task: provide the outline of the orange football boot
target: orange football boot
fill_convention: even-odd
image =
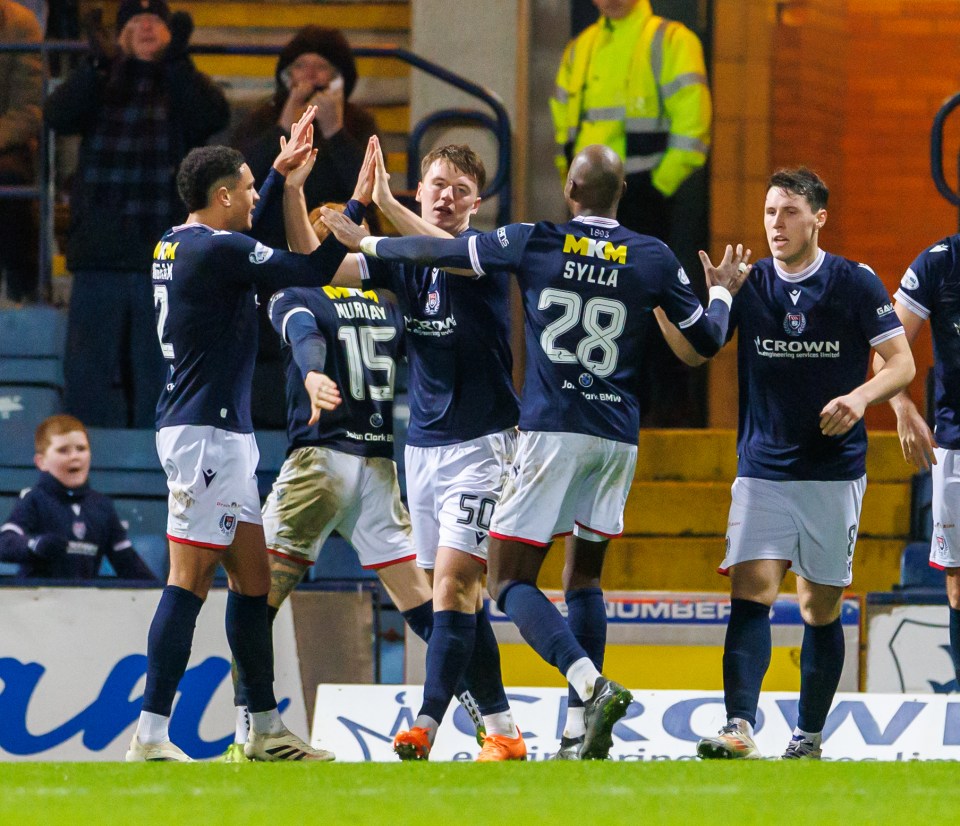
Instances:
[[[431,745],[428,729],[422,727],[414,726],[408,731],[398,732],[394,739],[393,749],[402,761],[413,760],[429,760]]]
[[[521,733],[518,727],[516,737],[512,738],[503,735],[489,734],[484,737],[483,746],[477,758],[477,762],[522,761],[526,760],[526,747]]]

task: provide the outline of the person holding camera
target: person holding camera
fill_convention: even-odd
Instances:
[[[150,267],[156,238],[185,217],[175,188],[175,170],[187,152],[227,126],[230,108],[219,86],[195,67],[186,51],[194,23],[185,11],[171,15],[165,0],[123,0],[118,11],[114,38],[100,29],[98,17],[86,20],[92,53],[48,98],[43,109],[47,125],[61,134],[82,136],[70,201],[71,220],[66,249],[67,265],[73,276],[65,365],[65,404],[67,411],[93,426],[153,428],[165,368],[157,341]],[[116,376],[123,376],[125,404],[118,404],[111,391]]]

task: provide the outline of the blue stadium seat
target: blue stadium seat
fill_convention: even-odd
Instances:
[[[62,360],[65,350],[67,318],[65,311],[46,306],[35,306],[16,309],[0,310],[0,357],[53,358]]]
[[[352,580],[376,580],[377,576],[375,571],[362,568],[355,550],[347,541],[335,533],[330,536],[323,546],[317,560],[312,567],[309,573],[309,581]]]
[[[166,582],[169,571],[169,562],[168,543],[164,533],[131,533],[129,537],[135,550],[160,581]]]
[[[262,430],[256,432],[256,440],[260,455],[260,459],[257,470],[258,488],[261,499],[265,498],[269,493],[274,482],[285,459],[288,441],[286,431],[280,430]]]
[[[910,538],[915,541],[923,541],[929,543],[932,537],[932,480],[930,471],[913,475],[911,482]]]
[[[945,575],[944,571],[929,566],[930,542],[912,542],[905,547],[901,555],[900,574],[900,590],[918,588],[944,590],[945,586]]]
[[[61,411],[61,399],[59,391],[53,388],[23,385],[0,386],[0,466],[27,468],[32,467],[34,451],[34,431],[42,420]]]
[[[129,536],[149,534],[165,536],[167,519],[167,499],[141,499],[118,497],[114,497],[113,501],[120,519],[126,523]]]
[[[97,428],[89,428],[92,461],[90,481],[93,487],[103,493],[112,496],[140,496],[166,499],[167,492],[166,477],[159,460],[156,449],[156,433],[152,430]]]
[[[0,356],[0,384],[33,384],[55,388],[62,391],[64,383],[62,358],[50,358],[14,357]]]

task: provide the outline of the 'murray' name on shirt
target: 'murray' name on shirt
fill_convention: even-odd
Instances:
[[[387,313],[385,308],[360,301],[353,302],[335,302],[333,305],[339,318],[351,320],[358,318],[385,321],[387,320]]]

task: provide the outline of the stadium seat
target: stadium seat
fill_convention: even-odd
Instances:
[[[317,560],[312,567],[309,573],[309,581],[320,582],[338,580],[376,580],[377,576],[375,571],[362,568],[356,552],[349,542],[335,533],[330,536],[323,546]]]
[[[0,466],[32,467],[34,450],[34,431],[42,420],[61,411],[61,398],[58,390],[47,387],[23,385],[0,386]]]
[[[263,430],[256,433],[256,440],[260,455],[260,459],[257,469],[258,489],[262,500],[269,494],[273,484],[286,457],[287,444],[288,444],[286,431],[280,430]]]
[[[131,533],[129,537],[135,550],[159,580],[165,582],[169,571],[169,562],[168,543],[164,533]]]
[[[912,542],[905,547],[901,555],[899,590],[914,589],[918,588],[943,590],[945,586],[945,576],[944,572],[929,565],[930,546],[929,542]]]
[[[34,306],[15,309],[0,310],[0,357],[49,358],[62,359],[65,351],[67,320],[65,312],[49,306]]]
[[[115,496],[137,496],[159,498],[165,502],[167,493],[166,477],[159,460],[156,449],[156,433],[152,430],[97,428],[88,428],[92,458],[90,482],[93,487],[106,495]]]
[[[911,482],[910,538],[913,541],[930,542],[932,535],[932,480],[930,471],[913,475]]]
[[[115,497],[113,500],[119,517],[126,525],[129,536],[148,534],[166,536],[167,504],[166,498],[160,499]]]

